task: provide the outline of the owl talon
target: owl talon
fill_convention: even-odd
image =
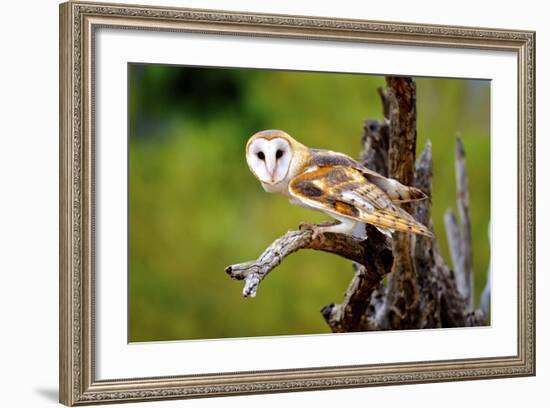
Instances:
[[[325,222],[320,224],[316,224],[304,222],[299,225],[299,230],[307,230],[312,231],[312,240],[320,239],[322,242],[324,239],[324,232],[333,232],[332,228],[341,224],[337,222]]]
[[[313,229],[312,240],[319,240],[321,244],[321,245],[325,243],[326,237],[324,233],[327,230],[323,227],[316,227]]]
[[[306,222],[302,222],[299,226],[299,230],[304,231],[304,230],[313,232],[312,233],[312,240],[316,240],[319,236],[320,232],[319,230],[319,226],[315,224]]]
[[[316,226],[314,226],[314,228],[312,230],[313,234],[312,235],[312,240],[316,240],[319,238],[321,238],[321,242],[324,238],[324,235],[323,235],[320,227]]]

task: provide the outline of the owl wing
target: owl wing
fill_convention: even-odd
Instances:
[[[419,223],[408,213],[393,203],[389,196],[378,186],[368,180],[361,170],[354,167],[342,165],[316,167],[297,176],[289,182],[289,192],[292,197],[306,205],[335,215],[342,216],[366,223],[372,224],[379,227],[429,236],[434,236],[425,226]]]
[[[408,202],[422,200],[427,198],[426,194],[419,189],[412,187],[406,186],[394,179],[388,178],[362,165],[350,157],[340,153],[327,150],[317,149],[309,149],[312,156],[312,165],[316,165],[321,167],[326,166],[332,166],[339,165],[352,167],[360,171],[366,179],[384,191],[391,200],[395,202]]]
[[[362,172],[365,177],[371,182],[375,184],[385,192],[392,201],[397,202],[408,202],[424,200],[428,197],[424,192],[417,188],[404,185],[394,179],[385,177],[363,166],[359,165],[356,169]]]

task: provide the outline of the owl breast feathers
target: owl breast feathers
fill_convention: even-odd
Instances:
[[[393,179],[387,178],[363,166],[351,158],[343,154],[326,150],[307,148],[282,131],[263,131],[252,136],[247,145],[247,161],[251,170],[261,182],[266,191],[282,193],[290,197],[292,203],[308,208],[324,212],[341,222],[337,225],[323,228],[323,232],[352,233],[359,222],[371,224],[382,230],[409,232],[432,237],[432,232],[399,206],[399,203],[427,199],[426,195],[417,188],[405,186]],[[279,174],[279,177],[267,177],[263,174]],[[280,160],[286,156],[286,160]]]

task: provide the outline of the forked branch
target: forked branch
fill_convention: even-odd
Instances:
[[[260,282],[289,255],[301,249],[312,249],[332,253],[361,264],[368,264],[369,258],[365,247],[360,239],[345,234],[329,233],[322,233],[315,236],[310,229],[305,228],[297,231],[290,231],[273,242],[260,256],[257,260],[237,264],[226,267],[225,272],[233,279],[246,281],[243,291],[243,297],[255,297]]]

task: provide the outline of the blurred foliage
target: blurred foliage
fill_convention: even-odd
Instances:
[[[377,88],[386,84],[382,76],[239,69],[216,69],[155,65],[130,64],[129,73],[129,342],[323,333],[330,332],[318,311],[323,305],[340,301],[353,274],[350,262],[333,255],[304,250],[289,257],[267,279],[254,300],[241,298],[242,282],[230,280],[223,271],[226,265],[256,258],[275,238],[304,221],[319,222],[327,219],[325,215],[291,205],[284,197],[265,193],[246,165],[244,150],[247,139],[256,131],[272,128],[285,130],[306,145],[340,151],[356,157],[359,151],[362,123],[367,118],[382,118]],[[418,128],[418,151],[431,139],[433,154],[433,216],[436,234],[443,253],[449,259],[443,220],[444,210],[455,206],[454,141],[457,133],[461,133],[466,150],[470,184],[476,300],[484,285],[489,263],[489,244],[487,231],[490,218],[490,85],[488,81],[417,78]]]

